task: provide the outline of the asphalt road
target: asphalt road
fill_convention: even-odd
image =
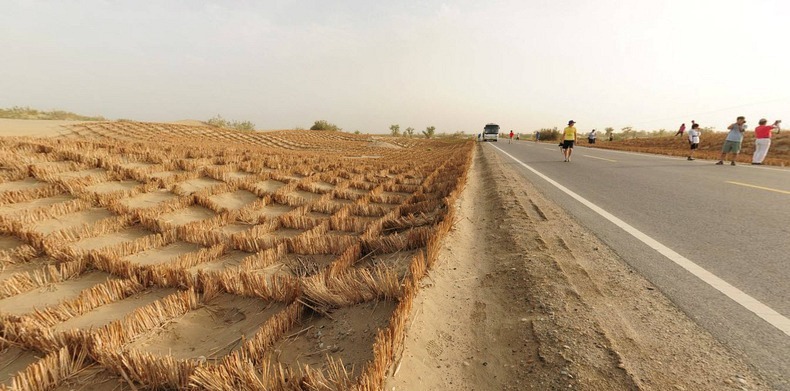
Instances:
[[[501,140],[495,143],[484,143],[483,148],[497,148],[572,191],[777,312],[780,318],[790,318],[790,169],[748,165],[718,166],[707,160],[686,161],[682,158],[614,151],[577,146],[570,162],[565,163],[557,144]],[[503,164],[513,164],[521,174],[610,246],[637,271],[646,277],[668,296],[677,306],[708,331],[761,372],[775,389],[790,390],[790,335],[721,292],[556,187],[540,176],[503,154]]]

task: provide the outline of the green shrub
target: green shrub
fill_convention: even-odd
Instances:
[[[235,120],[231,121],[225,120],[222,116],[218,114],[218,115],[205,122],[210,126],[228,129],[233,129],[241,131],[251,131],[255,130],[255,124],[249,121],[237,121]]]
[[[316,120],[313,126],[310,127],[310,130],[333,131],[341,131],[342,129],[335,125],[325,120]]]
[[[106,120],[103,116],[87,116],[81,115],[71,112],[60,110],[42,111],[28,107],[15,106],[7,109],[0,109],[0,118],[17,119],[50,120],[63,120],[86,121],[102,121]]]

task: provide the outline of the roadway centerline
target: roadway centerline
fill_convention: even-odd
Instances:
[[[699,279],[767,322],[790,337],[790,320],[773,309],[710,272],[661,243],[576,193],[514,157],[500,148],[492,145],[496,149],[539,177],[579,202],[610,222],[614,224],[646,245],[652,248]]]
[[[738,182],[732,181],[725,181],[725,184],[726,183],[743,186],[753,188],[769,191],[776,192],[784,194],[790,194],[790,191],[783,190],[766,187],[755,185]]]
[[[590,155],[581,155],[583,156],[596,159],[604,160],[610,162],[617,162],[617,160],[615,160],[604,158],[594,156]]]

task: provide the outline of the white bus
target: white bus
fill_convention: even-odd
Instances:
[[[498,141],[498,136],[500,127],[496,124],[490,123],[485,125],[484,130],[482,137],[482,141]]]

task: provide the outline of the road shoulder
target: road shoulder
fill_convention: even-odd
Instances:
[[[439,389],[475,390],[484,389],[639,389],[710,390],[769,389],[756,373],[680,311],[662,293],[632,269],[592,233],[571,219],[563,210],[527,182],[491,148],[478,148],[466,187],[457,205],[459,218],[443,245],[438,265],[425,280],[415,304],[405,349],[386,385],[386,390]]]

